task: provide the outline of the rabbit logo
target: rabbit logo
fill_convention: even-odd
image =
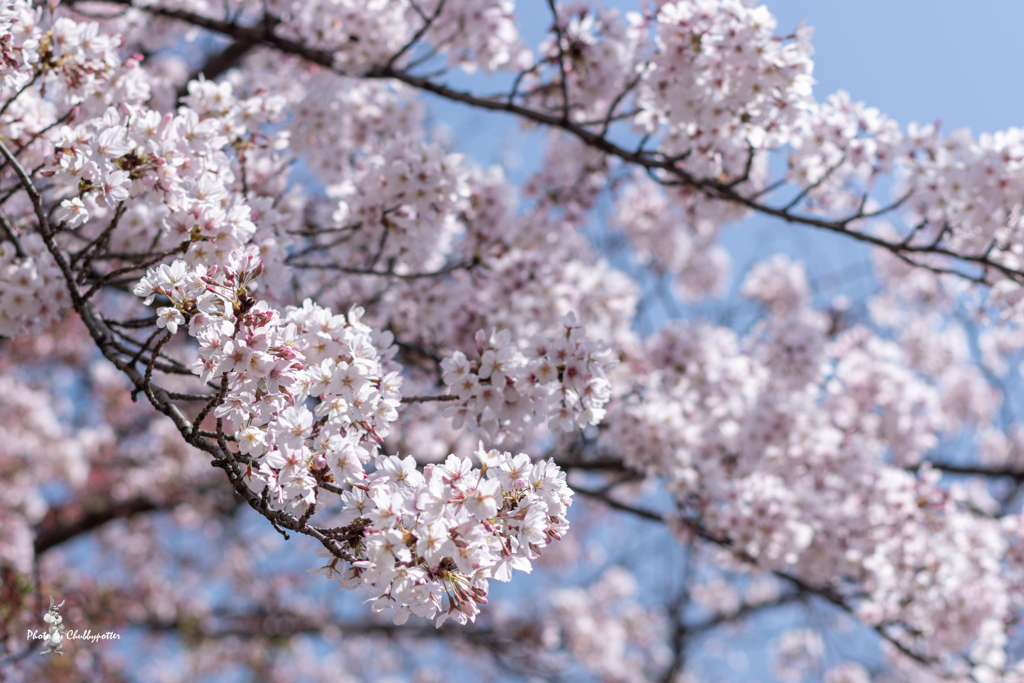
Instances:
[[[47,632],[42,639],[46,648],[39,653],[44,654],[52,652],[63,656],[62,648],[65,628],[62,617],[59,613],[59,609],[64,605],[65,601],[62,601],[59,605],[55,605],[53,598],[50,595],[50,606],[48,611],[43,618],[47,625]]]

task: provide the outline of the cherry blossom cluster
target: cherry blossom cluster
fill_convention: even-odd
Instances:
[[[634,282],[599,255],[581,231],[607,177],[607,158],[563,136],[551,136],[542,168],[528,179],[525,192],[533,202],[524,215],[518,212],[514,188],[502,175],[494,171],[483,177],[477,173],[469,184],[469,197],[459,205],[458,219],[464,231],[449,248],[464,262],[482,261],[485,267],[457,269],[444,279],[418,280],[400,288],[391,286],[397,316],[412,334],[424,326],[439,338],[451,340],[451,349],[473,347],[478,329],[516,329],[524,339],[560,328],[559,317],[571,312],[587,320],[590,331],[602,341],[629,335],[629,324],[635,312],[638,292]]]
[[[337,68],[353,72],[384,64],[410,42],[415,34],[427,28],[424,38],[449,59],[449,64],[472,72],[479,68],[488,72],[512,65],[524,65],[529,58],[512,19],[513,3],[508,0],[429,0],[425,2],[392,2],[377,0],[368,3],[351,1],[310,3],[291,0],[275,0],[265,6],[280,22],[275,28],[276,34],[317,48],[332,51]]]
[[[851,102],[848,92],[839,91],[820,103],[816,102],[808,109],[793,143],[795,153],[790,159],[787,180],[807,191],[811,205],[820,211],[832,213],[856,209],[861,199],[859,192],[869,189],[876,178],[891,172],[904,151],[903,134],[897,123],[881,114],[877,108],[867,107],[861,102]]]
[[[529,572],[541,549],[568,531],[567,511],[573,492],[566,486],[565,475],[552,460],[532,462],[529,456],[481,448],[475,453],[481,467],[475,467],[470,459],[450,455],[443,464],[429,465],[420,473],[412,456],[376,458],[377,469],[363,483],[342,494],[343,509],[339,522],[359,529],[358,539],[348,542],[356,557],[346,569],[336,557],[317,571],[337,580],[340,588],[366,587],[374,596],[373,611],[394,610],[394,623],[403,624],[411,614],[435,620],[437,627],[450,618],[461,624],[475,620],[481,604],[487,603],[488,580],[510,581],[514,569]],[[441,602],[448,595],[447,609]]]
[[[880,327],[893,330],[909,364],[917,373],[930,378],[939,392],[938,399],[946,415],[956,415],[975,430],[979,459],[993,465],[1008,465],[1015,459],[1018,425],[996,426],[1004,400],[999,387],[992,384],[990,377],[1006,378],[1009,370],[1007,359],[1019,351],[1021,342],[1017,326],[1011,322],[983,325],[976,332],[978,363],[972,363],[971,340],[963,323],[942,313],[955,311],[956,301],[965,294],[962,286],[927,272],[914,273],[895,263],[892,256],[877,256],[880,274],[887,286],[883,292],[869,300],[869,311],[874,322]]]
[[[580,121],[598,121],[615,115],[608,109],[639,74],[638,52],[646,37],[645,21],[638,12],[622,13],[619,9],[595,8],[583,2],[557,3],[556,32],[551,32],[539,47],[539,52],[545,61],[555,64],[559,77],[564,72],[566,80],[567,109],[573,118]],[[528,100],[542,102],[553,110],[562,106],[560,89],[541,86],[536,70],[533,79],[524,79],[529,90]]]
[[[526,338],[561,328],[559,317],[572,312],[587,320],[588,328],[598,339],[609,340],[615,336],[628,336],[628,322],[635,313],[638,292],[635,283],[603,259],[594,258],[577,233],[562,226],[560,230],[548,232],[553,242],[534,241],[529,230],[519,230],[518,237],[531,240],[529,244],[516,244],[501,256],[489,260],[490,268],[454,271],[446,280],[427,283],[418,280],[403,287],[393,287],[388,298],[402,304],[395,314],[403,330],[415,331],[421,326],[442,338],[449,339],[452,348],[465,349],[475,347],[475,333],[482,328],[515,329]]]
[[[118,38],[99,33],[96,23],[80,23],[61,16],[47,29],[42,22],[42,9],[33,9],[30,2],[6,2],[0,10],[0,25],[4,27],[1,85],[5,103],[0,121],[5,140],[17,142],[26,153],[21,163],[36,165],[44,161],[43,154],[50,144],[34,131],[53,128],[56,118],[88,115],[104,111],[112,103],[136,104],[146,99],[150,91],[134,57],[123,61],[117,56]],[[7,335],[39,334],[56,320],[68,303],[68,294],[57,265],[45,249],[39,235],[23,228],[23,219],[32,209],[22,198],[7,207],[10,218],[5,219],[0,272],[0,323]],[[122,195],[129,174],[113,169],[105,174],[97,170],[92,174],[100,185],[106,184],[106,198],[114,201]],[[63,134],[68,127],[62,127],[61,144],[76,144]],[[95,145],[111,144],[112,137],[109,133],[104,143],[94,138]],[[94,139],[83,131],[79,139]],[[84,166],[84,159],[78,158],[79,170]]]
[[[362,149],[372,142],[389,140],[396,131],[412,136],[422,132],[423,106],[401,87],[383,82],[369,82],[356,79],[343,79],[328,73],[288,74],[293,80],[271,84],[276,88],[290,93],[292,119],[287,124],[289,135],[289,149],[302,156],[308,165],[328,187],[342,183],[353,173],[350,156],[336,154],[339,148]]]
[[[38,13],[32,11],[32,7],[27,3],[8,3],[0,11],[0,29],[5,37],[2,47],[3,63],[0,67],[0,86],[6,91],[18,89],[30,78],[24,66],[38,59],[38,40],[33,34],[33,27],[37,21]]]
[[[157,324],[173,335],[185,322],[201,347],[192,368],[204,383],[223,377],[225,392],[214,413],[238,440],[240,453],[253,458],[248,475],[254,486],[270,486],[276,504],[312,506],[316,500],[317,478],[331,474],[337,482],[363,479],[363,463],[369,461],[397,415],[401,381],[396,372],[385,372],[387,349],[378,350],[373,342],[386,343],[388,339],[360,322],[362,309],[352,309],[347,316],[336,315],[307,301],[301,308],[290,307],[285,316],[248,296],[247,290],[263,270],[256,256],[239,254],[225,266],[187,268],[184,260],[150,270],[134,291],[152,301],[157,294],[167,298],[172,305],[159,308]],[[303,405],[307,396],[320,399],[314,411]]]
[[[820,663],[825,651],[824,643],[819,633],[812,629],[789,629],[782,634],[775,644],[775,651],[774,672],[784,683],[799,683],[804,677],[804,673]]]
[[[55,153],[48,161],[44,174],[52,178],[55,184],[75,193],[74,197],[65,199],[55,217],[66,227],[76,228],[89,221],[91,215],[102,214],[128,199],[132,182],[143,178],[148,171],[155,171],[158,163],[144,155],[128,155],[132,148],[128,143],[129,119],[114,110],[109,110],[109,115],[100,120],[93,120],[74,129],[63,125],[55,144]],[[94,143],[88,146],[80,143],[90,140]]]
[[[148,98],[149,90],[144,75],[138,68],[139,59],[135,56],[123,60],[118,54],[120,36],[100,32],[96,22],[81,22],[65,16],[56,17],[50,26],[44,25],[44,9],[23,0],[10,0],[0,10],[0,26],[3,30],[2,57],[0,69],[0,85],[5,91],[5,98],[39,80],[40,93],[44,87],[51,102],[80,107],[81,111],[94,115],[116,102],[138,103]]]
[[[525,46],[514,20],[515,1],[511,0],[431,0],[417,4],[421,11],[409,6],[405,11],[411,25],[418,26],[423,20],[423,15],[434,17],[425,36],[434,49],[447,56],[449,67],[458,66],[468,73],[473,73],[479,69],[489,73],[499,69],[524,68],[530,61],[531,53]]]
[[[2,467],[6,484],[0,492],[0,567],[12,567],[23,573],[30,573],[33,561],[33,527],[42,520],[51,505],[41,485],[45,482],[60,481],[69,486],[80,486],[88,476],[91,462],[101,448],[108,446],[112,436],[109,430],[87,428],[73,431],[62,423],[49,394],[9,376],[0,378],[0,437],[4,441]]]
[[[54,323],[68,304],[68,293],[58,266],[46,249],[41,237],[36,234],[27,234],[20,239],[21,257],[13,243],[6,241],[0,242],[0,335],[14,337],[29,335],[40,335]]]
[[[406,19],[407,7],[402,3],[373,0],[369,3],[350,0],[339,2],[317,2],[311,3],[292,0],[276,0],[267,4],[267,9],[281,21],[275,28],[275,34],[318,48],[333,51],[336,65],[344,69],[357,69],[385,62],[411,38],[414,29]]]
[[[447,154],[438,144],[426,145],[421,140],[397,138],[388,141],[361,161],[349,180],[332,189],[332,194],[340,200],[331,218],[339,226],[354,224],[353,237],[346,246],[346,251],[362,255],[371,265],[399,262],[408,270],[413,263],[428,269],[444,265],[429,257],[434,256],[440,242],[450,241],[455,230],[454,209],[468,191],[465,182],[465,172],[460,165],[461,155]]]
[[[535,200],[539,211],[557,209],[568,220],[575,224],[584,224],[586,212],[594,208],[598,199],[608,182],[613,160],[606,155],[575,138],[558,134],[549,135],[545,151],[545,162],[539,170],[528,179],[524,189],[527,196]]]
[[[622,190],[617,198],[613,222],[624,232],[637,262],[653,267],[658,273],[672,273],[676,278],[674,291],[682,300],[697,300],[707,296],[721,294],[727,282],[730,261],[727,252],[715,243],[721,226],[743,217],[744,210],[729,204],[708,199],[698,192],[685,188],[674,188],[668,192],[663,191],[655,182],[645,177],[637,177]]]
[[[677,500],[707,529],[723,536],[739,551],[762,567],[789,569],[814,582],[841,575],[857,581],[865,593],[857,614],[869,624],[906,623],[925,650],[937,654],[965,649],[985,632],[982,625],[1006,615],[1008,586],[999,566],[1005,543],[997,523],[965,510],[971,499],[966,490],[943,491],[936,475],[923,470],[919,477],[888,463],[915,465],[959,424],[969,424],[972,412],[942,399],[941,388],[910,368],[899,347],[856,327],[827,340],[817,314],[806,308],[808,290],[802,267],[778,256],[752,270],[743,289],[758,298],[772,314],[741,342],[731,331],[705,325],[669,326],[651,337],[644,352],[646,384],[636,397],[614,405],[603,440],[634,467],[664,477]]]
[[[944,138],[940,136],[937,125],[918,126],[911,124],[906,133],[906,150],[897,169],[901,182],[896,192],[910,193],[908,223],[915,226],[913,235],[920,242],[944,238],[954,252],[975,255],[988,254],[997,262],[1011,269],[1020,270],[1022,261],[1014,249],[1022,208],[1020,194],[1024,176],[1024,132],[1016,128],[975,138],[965,129],[955,130]],[[1019,283],[994,274],[995,285],[992,290],[992,300],[999,305],[1008,307],[1016,317],[1021,297]]]
[[[800,28],[789,41],[773,36],[776,21],[765,6],[755,6],[735,0],[700,0],[662,3],[657,12],[656,49],[638,94],[638,104],[643,110],[634,120],[649,133],[667,125],[677,152],[716,145],[717,140],[737,139],[759,148],[785,143],[801,111],[811,103],[811,63],[810,29]]]
[[[599,346],[586,340],[583,324],[571,313],[561,318],[564,334],[554,338],[535,336],[523,351],[514,343],[509,330],[494,331],[489,336],[481,330],[476,335],[477,358],[471,360],[460,350],[442,361],[443,379],[451,394],[458,397],[458,403],[446,409],[444,415],[451,418],[456,429],[465,423],[469,429],[496,441],[521,437],[531,426],[546,423],[549,428],[568,432],[600,422],[605,413],[604,406],[610,398],[610,386],[607,379],[608,359]]]
[[[774,316],[787,316],[805,309],[810,303],[810,290],[806,276],[806,270],[803,264],[792,260],[785,255],[779,254],[757,264],[751,268],[744,280],[741,293],[746,297],[759,302]]]
[[[578,587],[555,591],[551,598],[552,614],[542,621],[545,627],[544,638],[552,644],[558,644],[570,651],[576,660],[604,680],[619,683],[640,683],[651,680],[668,666],[670,655],[666,643],[669,630],[665,614],[659,609],[648,609],[638,602],[640,586],[636,577],[623,567],[609,567],[596,582],[586,588]]]
[[[379,355],[377,345],[388,340],[360,322],[361,309],[339,317],[307,301],[302,308],[290,307],[284,317],[247,296],[247,288],[262,271],[255,257],[249,256],[232,267],[188,270],[184,261],[150,270],[135,291],[141,297],[165,296],[173,305],[158,309],[158,324],[173,333],[186,322],[201,346],[194,370],[205,382],[223,376],[226,393],[214,413],[238,439],[240,453],[253,459],[244,477],[256,491],[269,493],[273,504],[311,508],[317,501],[320,482],[344,484],[342,526],[358,525],[361,540],[353,546],[358,555],[339,584],[344,588],[367,587],[377,593],[376,610],[393,607],[399,624],[411,613],[430,618],[473,619],[486,595],[488,579],[510,580],[512,569],[528,569],[542,547],[566,531],[565,511],[570,502],[563,474],[551,463],[531,463],[529,456],[479,452],[483,470],[473,470],[468,460],[451,457],[444,467],[418,472],[414,458],[380,457],[379,444],[398,415],[400,377],[394,372],[385,375],[386,349]],[[453,600],[442,613],[440,600],[447,588]],[[313,411],[302,405],[307,396],[320,400]],[[570,319],[566,339],[576,341],[570,332],[579,327]],[[365,467],[375,466],[368,478]]]
[[[92,215],[108,216],[113,208],[130,197],[152,192],[153,209],[164,215],[164,224],[171,243],[192,239],[189,260],[210,265],[220,256],[247,244],[255,231],[249,208],[239,202],[224,206],[233,177],[224,147],[279,114],[280,101],[271,96],[256,97],[240,102],[231,94],[231,88],[200,82],[192,84],[189,101],[200,107],[200,111],[184,108],[176,117],[143,108],[107,109],[102,117],[92,118],[73,128],[62,125],[52,155],[47,158],[43,174],[52,178],[57,188],[73,197],[63,200],[57,218],[71,228],[87,223]]]

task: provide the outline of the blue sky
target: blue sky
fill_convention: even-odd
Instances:
[[[909,121],[929,122],[942,118],[944,131],[967,126],[976,134],[1024,125],[1024,90],[1020,86],[1020,69],[1024,62],[1024,40],[1020,37],[1024,22],[1024,2],[1013,0],[856,0],[780,0],[766,4],[779,20],[780,32],[804,20],[814,28],[816,94],[819,99],[838,89],[847,89],[855,100],[863,100],[905,125]]]

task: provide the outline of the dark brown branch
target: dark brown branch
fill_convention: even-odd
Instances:
[[[797,591],[780,595],[774,599],[758,603],[745,603],[733,612],[718,614],[699,623],[687,625],[686,632],[689,637],[732,623],[753,613],[771,609],[803,600],[808,598],[803,592]]]
[[[126,206],[124,201],[118,203],[113,218],[104,230],[90,243],[77,253],[72,256],[70,264],[74,268],[77,261],[82,258],[82,263],[79,269],[79,283],[84,282],[95,256],[101,252],[107,245],[111,236],[116,229],[124,213]]]
[[[455,263],[435,271],[415,273],[398,273],[391,271],[379,271],[372,268],[360,268],[348,267],[333,263],[320,264],[295,262],[286,259],[286,263],[291,267],[305,269],[331,270],[347,274],[384,277],[409,280],[426,278],[439,277],[458,270],[469,269],[479,264],[475,261]]]
[[[236,40],[227,46],[223,51],[209,56],[201,67],[189,75],[188,79],[176,90],[177,98],[180,99],[188,95],[188,83],[199,78],[200,74],[208,80],[214,80],[239,63],[243,57],[247,54],[257,45],[253,42]]]
[[[458,396],[450,395],[441,395],[437,396],[421,396],[403,397],[401,400],[402,403],[414,403],[439,402],[459,400]]]
[[[1008,478],[1018,482],[1024,482],[1024,471],[1014,468],[991,467],[968,465],[959,465],[931,462],[928,463],[935,469],[945,473],[969,476],[979,476],[997,478]]]
[[[445,5],[445,0],[439,0],[434,12],[431,16],[426,16],[416,5],[416,11],[420,14],[423,24],[419,30],[413,35],[411,39],[396,52],[392,55],[387,64],[389,68],[394,66],[402,56],[411,49],[418,43],[440,15]]]
[[[568,86],[564,61],[565,57],[563,42],[563,34],[559,22],[557,10],[554,0],[548,0],[548,5],[552,15],[553,24],[552,29],[556,36],[556,42],[558,46],[558,52],[557,59],[560,78],[559,83],[562,99],[562,121],[569,122],[569,117],[570,105],[568,93]]]
[[[119,268],[99,278],[83,296],[85,300],[89,299],[103,286],[109,283],[116,277],[139,270],[143,270],[162,261],[167,257],[173,255],[186,252],[192,241],[184,241],[172,249],[153,255],[143,262]]]
[[[0,210],[0,238],[4,239],[12,244],[15,250],[15,253],[18,258],[25,258],[26,255],[21,246],[15,234],[14,228],[5,214]]]
[[[34,550],[37,555],[45,552],[51,548],[78,536],[98,528],[116,519],[128,518],[138,514],[152,511],[170,509],[180,501],[170,500],[159,503],[149,498],[139,497],[84,512],[79,511],[77,505],[51,510],[38,528],[34,544]]]

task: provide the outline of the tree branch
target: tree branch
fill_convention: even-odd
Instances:
[[[774,207],[761,202],[758,194],[747,196],[736,189],[731,181],[717,178],[698,178],[677,164],[683,159],[653,154],[641,148],[631,151],[609,140],[603,131],[599,134],[584,125],[571,121],[567,115],[557,115],[516,104],[513,97],[487,98],[454,89],[421,76],[415,76],[388,63],[374,67],[358,75],[334,67],[334,53],[277,35],[272,31],[277,21],[268,15],[259,26],[245,26],[183,10],[156,6],[137,7],[154,15],[175,19],[231,38],[241,43],[262,44],[329,69],[343,76],[373,79],[393,79],[448,100],[485,110],[506,112],[536,123],[565,131],[595,149],[652,172],[659,171],[667,175],[658,181],[664,184],[691,187],[711,198],[738,204],[761,214],[776,217],[788,223],[834,232],[892,252],[911,265],[927,268],[939,273],[956,275],[974,282],[984,282],[984,276],[919,263],[909,257],[915,253],[947,257],[984,270],[993,269],[1014,280],[1024,283],[1024,273],[1000,263],[987,253],[973,254],[960,253],[940,245],[941,239],[929,245],[914,246],[849,229],[851,223],[885,214],[895,210],[905,202],[909,195],[877,211],[864,213],[863,206],[853,213],[839,219],[829,219],[791,212],[791,207]],[[116,5],[133,6],[132,0],[106,0]]]

